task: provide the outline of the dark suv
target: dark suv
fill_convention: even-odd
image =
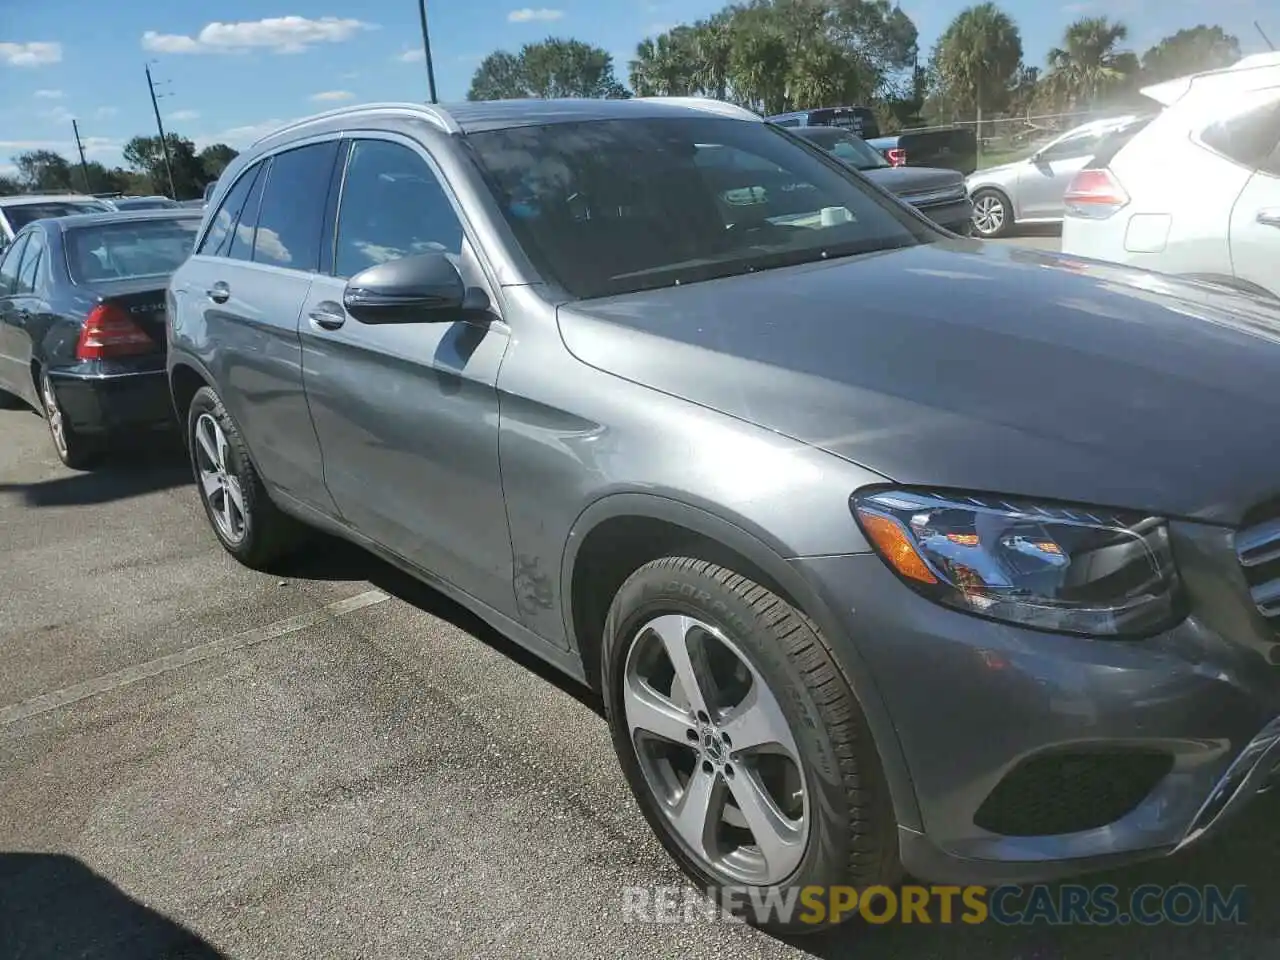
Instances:
[[[247,565],[269,567],[313,525],[365,546],[457,599],[501,631],[602,693],[620,762],[643,812],[672,856],[700,883],[768,895],[810,885],[893,883],[905,871],[929,880],[990,883],[1045,878],[1167,853],[1203,836],[1269,780],[1280,750],[1280,448],[1266,442],[1280,420],[1280,312],[1260,301],[1111,266],[951,237],[826,154],[767,123],[710,105],[585,100],[357,107],[294,123],[251,146],[221,176],[194,255],[172,277],[168,369],[203,503],[220,543]]]

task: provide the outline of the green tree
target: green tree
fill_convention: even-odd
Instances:
[[[632,89],[638,96],[683,96],[698,92],[699,85],[695,28],[681,26],[660,35],[643,40],[637,46],[635,59],[629,64],[629,77]]]
[[[188,199],[201,196],[206,180],[204,171],[192,141],[174,133],[168,133],[166,137],[173,177],[175,199]],[[159,136],[135,136],[124,147],[123,156],[126,163],[132,170],[145,176],[151,192],[168,196],[169,188],[162,145]]]
[[[72,178],[71,165],[67,159],[54,151],[46,150],[31,150],[14,156],[13,161],[18,169],[18,179],[24,189],[31,192],[67,192],[77,189]]]
[[[1196,72],[1228,66],[1240,59],[1241,53],[1238,38],[1224,32],[1220,26],[1199,25],[1188,29],[1182,29],[1162,39],[1142,55],[1142,80],[1151,83],[1172,79]]]
[[[6,196],[15,195],[24,191],[21,183],[16,177],[6,176],[0,176],[0,196]]]
[[[238,151],[226,144],[217,143],[206,147],[199,153],[198,158],[204,175],[207,181],[215,181],[225,169],[238,155]]]
[[[551,37],[544,41],[525,45],[517,55],[500,50],[484,58],[474,75],[467,95],[470,100],[573,97],[592,98],[625,98],[630,94],[615,76],[612,56],[602,49],[576,40]]]
[[[1008,104],[1011,89],[1016,83],[1022,63],[1022,43],[1019,29],[1010,17],[994,3],[987,2],[965,9],[954,18],[940,37],[933,54],[933,67],[944,100],[951,109],[982,118],[983,113],[1001,110]]]
[[[1131,52],[1118,49],[1128,35],[1127,27],[1122,23],[1103,17],[1089,17],[1075,21],[1064,32],[1064,47],[1051,49],[1048,55],[1049,72],[1045,80],[1060,104],[1071,106],[1095,106],[1105,96],[1122,90],[1138,71],[1137,57]]]

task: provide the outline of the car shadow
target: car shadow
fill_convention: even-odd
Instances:
[[[842,960],[855,955],[861,960],[891,960],[903,956],[970,958],[977,960],[1083,960],[1198,957],[1214,955],[1272,960],[1280,954],[1280,915],[1270,908],[1280,897],[1280,874],[1274,867],[1280,852],[1280,832],[1274,828],[1280,813],[1280,794],[1265,794],[1215,838],[1180,855],[1067,882],[1088,887],[1111,883],[1120,889],[1116,902],[1122,912],[1128,910],[1128,896],[1141,885],[1217,887],[1225,894],[1242,885],[1245,889],[1241,923],[1230,922],[1177,924],[1170,921],[1148,926],[1130,922],[1108,925],[1051,925],[1044,921],[1022,926],[1003,926],[990,919],[979,925],[869,924],[859,919],[823,934],[785,939],[791,944],[826,960]],[[1146,909],[1158,909],[1159,898],[1145,901]],[[1014,905],[1026,904],[1026,894],[1009,900]],[[1064,884],[1050,884],[1056,897]]]
[[[0,955],[27,960],[67,960],[74,957],[91,957],[97,960],[217,960],[225,956],[191,930],[136,901],[75,857],[55,854],[0,852]]]
[[[166,436],[149,443],[116,448],[92,469],[31,483],[0,483],[0,493],[17,493],[27,507],[87,506],[123,500],[166,489],[193,484],[192,469],[179,443]]]
[[[510,640],[472,612],[444,594],[367,551],[344,540],[316,532],[307,549],[279,567],[279,575],[301,579],[340,581],[364,581],[434,617],[454,625],[507,658],[555,686],[601,716],[604,710],[596,693],[517,643]]]

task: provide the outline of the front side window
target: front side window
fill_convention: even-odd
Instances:
[[[64,241],[69,269],[73,282],[80,284],[139,277],[163,276],[172,273],[190,255],[199,225],[199,218],[136,220],[79,227],[66,231]]]
[[[16,287],[22,256],[28,241],[28,235],[24,235],[17,238],[4,254],[3,259],[0,259],[0,296],[7,296],[12,295]]]
[[[940,236],[865,186],[856,176],[809,152],[771,124],[707,117],[600,121],[520,127],[472,134],[467,138],[493,194],[523,249],[536,266],[572,295],[585,299],[929,242]]]
[[[322,228],[330,181],[339,141],[331,140],[293,149],[274,155],[267,175],[257,219],[252,260],[257,263],[313,272],[318,270]]]
[[[18,295],[30,294],[36,292],[38,272],[46,247],[44,235],[36,230],[31,233],[23,255],[14,292]]]
[[[1260,102],[1248,104],[1244,109],[1217,120],[1201,131],[1201,138],[1208,146],[1239,164],[1254,170],[1268,161],[1280,142],[1280,90],[1264,92]]]
[[[335,275],[346,278],[379,263],[432,251],[460,255],[465,232],[447,194],[425,160],[413,150],[401,144],[379,140],[359,140],[352,145],[340,202],[336,236]]]

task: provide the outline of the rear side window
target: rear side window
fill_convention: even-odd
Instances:
[[[45,239],[42,233],[33,231],[27,244],[19,270],[15,292],[19,295],[34,293],[36,289],[38,272],[45,249]]]
[[[260,163],[241,176],[227,193],[199,247],[197,252],[216,256],[225,255],[231,244],[231,234],[239,219],[247,197],[251,191],[264,165]]]
[[[1263,102],[1247,110],[1212,123],[1201,132],[1201,139],[1208,146],[1239,164],[1255,170],[1270,157],[1280,141],[1280,91],[1271,91]]]
[[[11,296],[16,286],[22,255],[27,244],[29,234],[18,238],[5,254],[0,263],[0,296]]]
[[[1105,135],[1099,132],[1088,132],[1071,137],[1045,149],[1039,156],[1040,160],[1050,161],[1093,156]]]
[[[338,148],[338,141],[332,140],[299,148],[273,155],[258,214],[253,253],[254,262],[306,271],[317,271],[319,263],[322,228],[332,170]]]

